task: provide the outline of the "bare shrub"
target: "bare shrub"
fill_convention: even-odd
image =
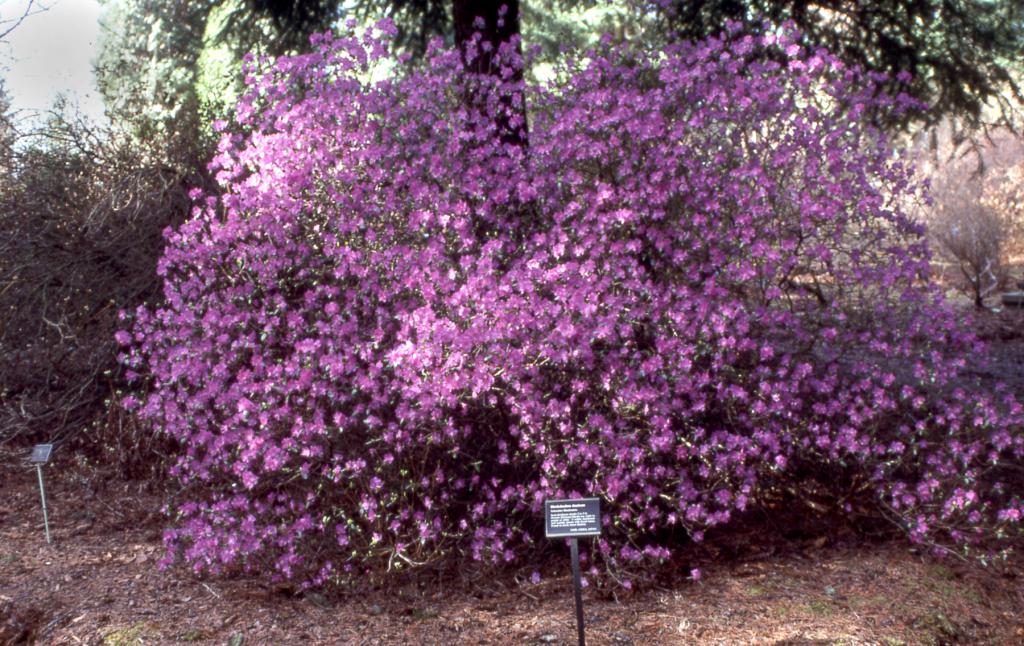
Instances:
[[[7,167],[0,183],[0,443],[12,441],[62,440],[88,427],[92,436],[123,425],[108,423],[116,411],[104,410],[123,377],[116,361],[117,346],[113,339],[119,309],[132,308],[157,296],[160,286],[155,267],[163,248],[163,229],[182,221],[190,209],[189,189],[205,180],[193,169],[202,168],[198,150],[170,156],[165,149],[156,153],[112,129],[98,130],[64,113],[55,113],[47,125],[8,143],[3,161]],[[123,437],[113,446],[132,441]]]
[[[923,174],[931,183],[932,204],[922,208],[920,214],[927,225],[936,251],[935,266],[943,282],[956,288],[968,296],[977,308],[984,307],[986,298],[1005,288],[1009,282],[1014,254],[1020,250],[1022,237],[1021,182],[1024,165],[1024,145],[1019,136],[1008,131],[995,132],[963,143],[949,132],[948,127],[933,134],[930,149],[919,148]]]

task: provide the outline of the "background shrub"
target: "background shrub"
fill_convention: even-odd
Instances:
[[[183,222],[189,211],[188,187],[203,184],[202,175],[189,171],[201,165],[162,150],[158,153],[112,129],[97,130],[64,108],[52,114],[49,121],[22,135],[11,129],[0,190],[0,442],[71,441],[95,450],[102,446],[124,470],[145,469],[150,456],[138,445],[148,443],[151,433],[119,433],[118,407],[106,408],[118,386],[123,384],[114,338],[118,310],[150,301],[160,293],[161,282],[155,271],[164,244],[162,229]]]
[[[931,201],[920,209],[920,217],[927,223],[937,254],[936,268],[942,281],[967,295],[977,308],[983,308],[986,298],[1008,288],[1015,265],[1019,267],[1024,229],[1024,202],[1020,193],[1024,185],[1024,145],[1017,134],[1003,130],[993,132],[974,141],[958,141],[948,126],[937,131],[930,146],[924,142],[918,148],[922,175],[931,182]]]

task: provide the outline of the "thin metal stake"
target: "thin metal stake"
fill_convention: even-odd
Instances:
[[[579,561],[578,542],[576,538],[569,538],[571,557],[571,564],[574,583],[574,589],[578,635],[578,642],[579,646],[585,646],[585,637],[584,618],[582,600],[582,588]]]
[[[41,495],[43,516],[44,518],[44,525],[47,543],[52,545],[52,540],[48,523],[48,516],[47,512],[45,491],[41,465],[37,463],[36,465]]]

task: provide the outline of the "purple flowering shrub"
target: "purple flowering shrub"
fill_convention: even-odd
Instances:
[[[200,571],[254,570],[314,584],[461,557],[492,564],[515,561],[542,541],[542,504],[548,497],[599,496],[604,500],[605,532],[589,555],[592,573],[648,572],[679,546],[809,474],[832,474],[860,504],[871,504],[904,526],[914,540],[968,550],[995,534],[1016,537],[1022,505],[1006,472],[1021,457],[1020,406],[1014,399],[962,389],[964,360],[976,345],[928,283],[928,252],[920,227],[901,210],[914,191],[907,168],[864,117],[873,109],[901,107],[825,52],[805,52],[786,37],[733,35],[656,52],[608,46],[560,69],[557,81],[539,87],[513,82],[514,53],[497,76],[466,75],[457,53],[434,49],[427,65],[403,78],[373,79],[389,60],[386,25],[383,34],[320,40],[316,53],[277,61],[268,73],[250,78],[236,129],[226,129],[214,164],[225,195],[203,200],[192,219],[167,236],[164,305],[137,311],[120,337],[126,362],[140,377],[139,415],[183,446],[174,474],[185,486],[168,550]],[[504,144],[496,122],[522,126],[513,107],[525,100],[529,108],[529,146]]]

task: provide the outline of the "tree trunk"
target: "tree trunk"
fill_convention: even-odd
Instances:
[[[519,0],[452,0],[452,13],[455,41],[461,52],[467,72],[499,76],[501,67],[495,60],[499,46],[520,34],[520,21]],[[507,95],[501,98],[507,112],[495,118],[502,142],[518,146],[526,146],[527,134],[523,96]],[[493,46],[488,49],[478,47],[474,58],[470,61],[466,50],[476,32],[481,34],[481,42],[489,42]],[[524,78],[521,64],[513,67],[512,82],[520,82]],[[478,100],[471,96],[466,99],[473,104]],[[476,23],[478,18],[482,20],[482,26]],[[522,45],[517,45],[520,55]]]

